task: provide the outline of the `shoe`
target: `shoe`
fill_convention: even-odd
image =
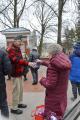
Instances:
[[[11,109],[11,113],[16,114],[22,114],[23,112],[23,111],[19,109],[15,110]]]
[[[18,108],[26,108],[27,106],[28,105],[22,104],[18,104]]]
[[[72,96],[71,100],[74,101],[77,99],[73,97]]]
[[[37,85],[37,82],[33,83],[31,84],[33,85]]]
[[[24,81],[27,81],[29,79],[25,78],[24,77]]]

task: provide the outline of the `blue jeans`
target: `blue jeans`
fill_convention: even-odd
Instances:
[[[7,101],[6,89],[6,85],[0,85],[0,104],[1,114],[5,117],[9,117],[9,111]]]
[[[36,69],[31,68],[31,71],[33,79],[33,83],[38,83],[38,70]]]

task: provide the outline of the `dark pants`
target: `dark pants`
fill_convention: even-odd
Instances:
[[[11,80],[11,76],[12,75],[8,74],[8,80]]]
[[[25,66],[24,69],[24,73],[23,74],[25,80],[26,78],[26,76],[29,71],[29,67],[27,66]]]
[[[77,98],[77,90],[79,95],[80,95],[80,83],[78,82],[71,82],[72,86],[72,90],[74,98]]]
[[[31,71],[33,79],[33,83],[38,83],[38,70],[36,69],[31,68]]]
[[[0,104],[1,114],[5,117],[9,117],[9,111],[7,102],[6,89],[6,85],[0,85]]]

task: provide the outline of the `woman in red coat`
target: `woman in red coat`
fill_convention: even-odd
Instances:
[[[55,113],[58,118],[58,120],[61,120],[63,116],[66,109],[67,103],[67,95],[68,79],[69,73],[71,66],[71,64],[68,58],[62,51],[62,47],[58,44],[54,44],[52,45],[51,45],[49,50],[50,56],[50,57],[49,61],[45,61],[37,60],[37,62],[42,64],[43,65],[47,66],[47,72],[46,79],[44,76],[40,81],[41,85],[43,85],[46,89],[45,104],[45,116],[47,120],[49,119],[47,119],[50,113]]]

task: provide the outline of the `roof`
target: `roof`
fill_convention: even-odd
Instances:
[[[30,30],[23,27],[18,27],[20,28],[11,28],[0,31],[4,34],[13,33],[24,33],[22,32],[26,33],[25,32],[29,34],[30,34]]]

